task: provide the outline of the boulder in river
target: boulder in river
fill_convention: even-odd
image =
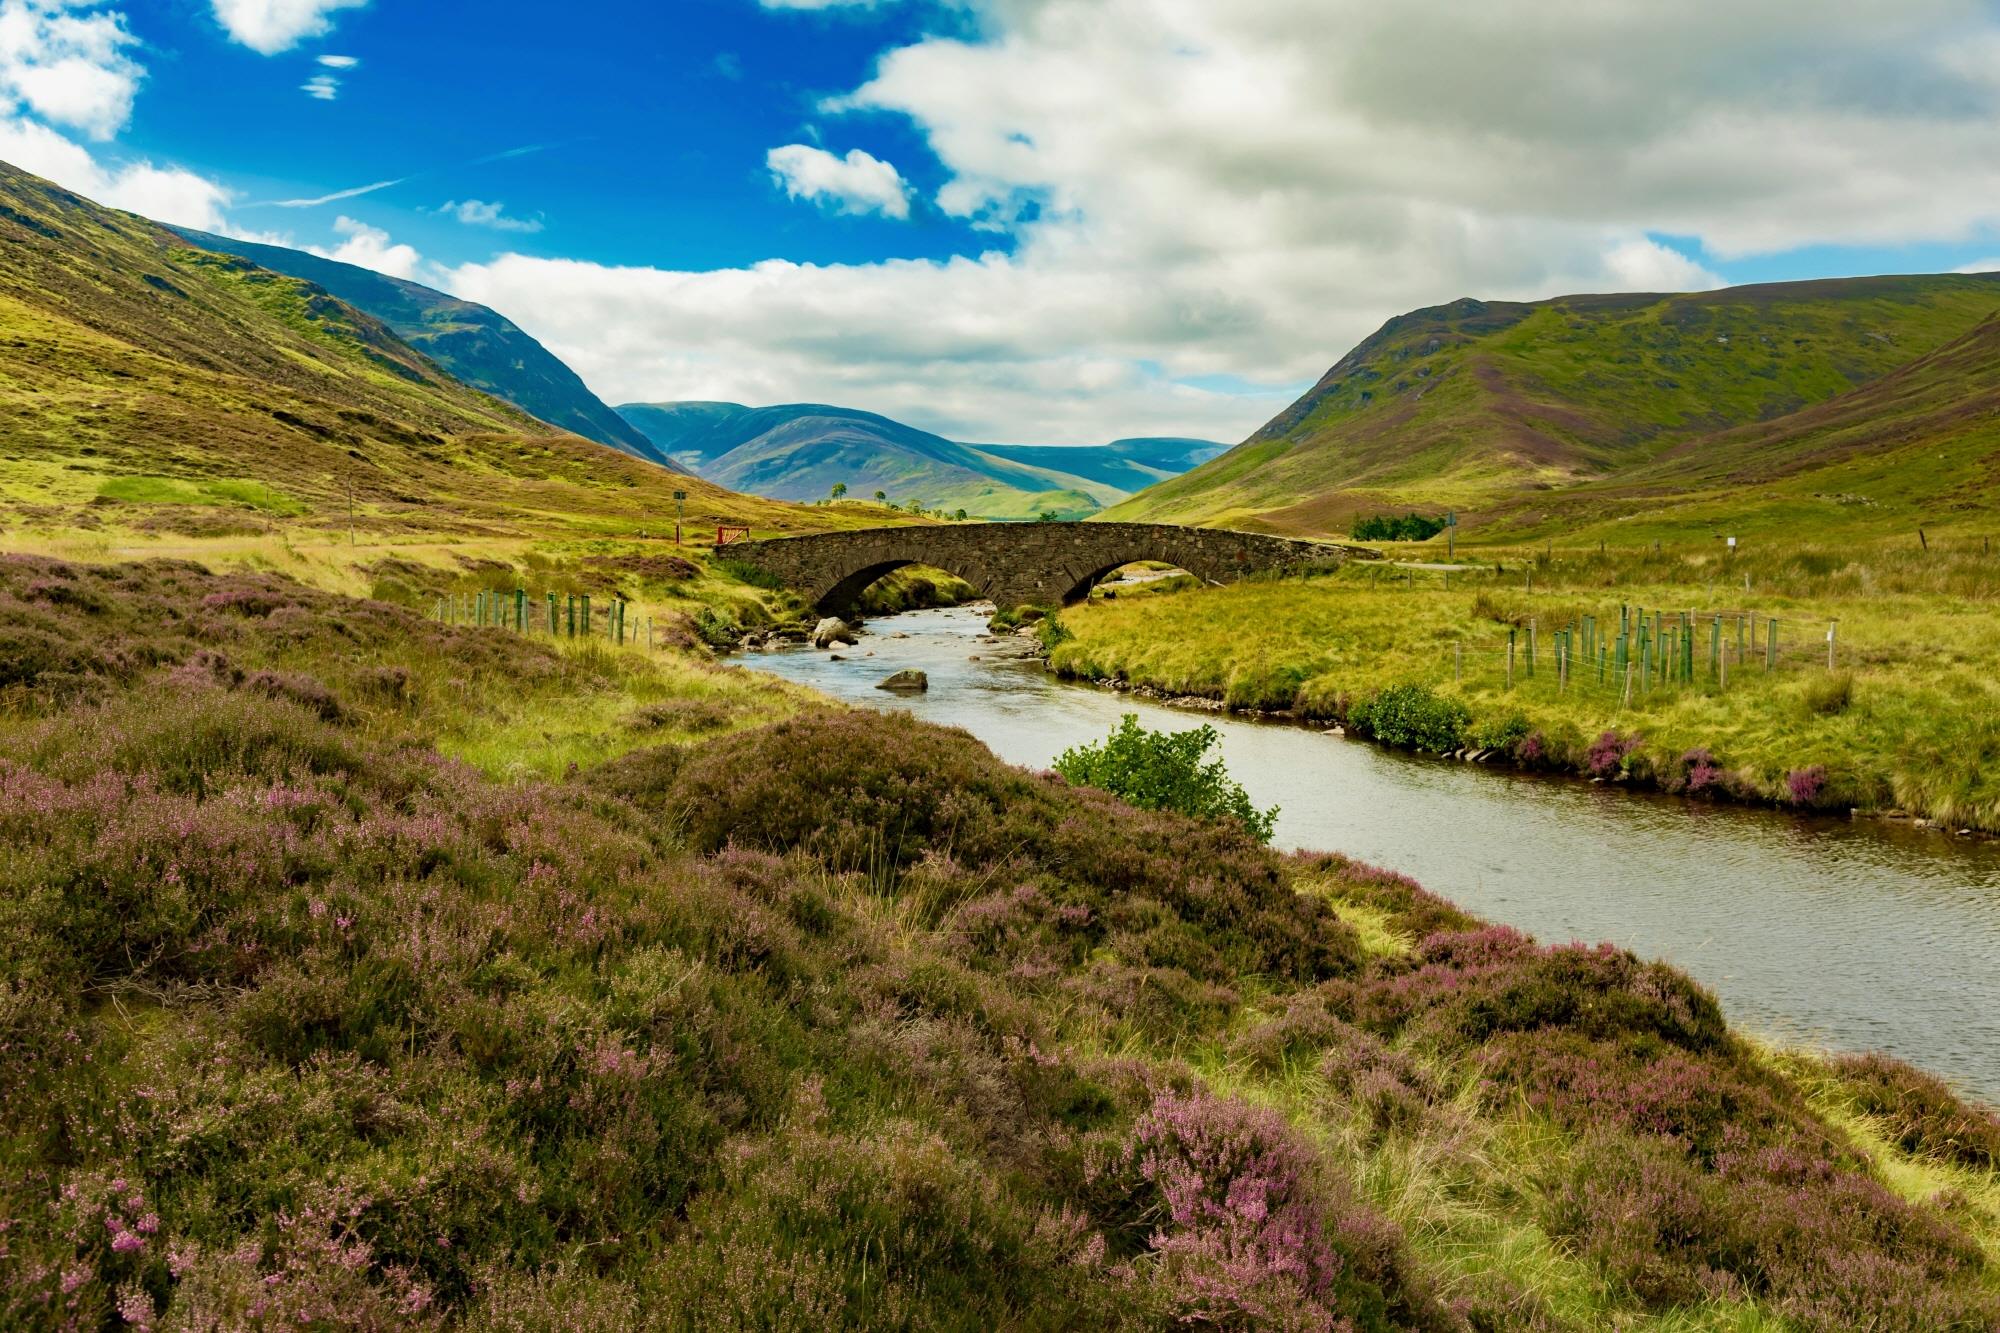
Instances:
[[[924,671],[913,669],[904,669],[896,672],[879,683],[877,688],[899,692],[924,692],[928,690],[928,678]]]
[[[855,632],[846,622],[836,617],[827,617],[820,621],[813,632],[811,642],[815,648],[825,649],[838,644],[852,645],[857,643]]]

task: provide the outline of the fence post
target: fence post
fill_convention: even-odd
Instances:
[[[1835,670],[1837,620],[1829,623],[1827,635],[1827,643],[1828,647],[1827,658],[1828,671]]]
[[[1531,618],[1528,623],[1525,661],[1526,675],[1531,679],[1535,676],[1537,636],[1537,619]]]
[[[1766,657],[1766,663],[1767,671],[1776,671],[1778,656],[1778,620],[1771,617],[1768,621],[1768,639]]]
[[[592,615],[590,598],[588,594],[583,594],[580,599],[580,612],[582,633],[585,638],[589,638],[592,633]]]
[[[517,587],[515,598],[515,631],[522,633],[526,633],[526,608],[527,600],[525,590]]]
[[[1722,636],[1722,617],[1718,614],[1713,618],[1711,644],[1711,673],[1712,677],[1719,675],[1721,658]]]
[[[1516,642],[1518,630],[1514,627],[1510,627],[1508,632],[1507,669],[1506,687],[1510,692],[1514,685]]]

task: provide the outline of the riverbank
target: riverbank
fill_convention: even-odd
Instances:
[[[914,1327],[1348,1326],[1369,1332],[1982,1330],[2000,1316],[2000,1121],[1905,1065],[1772,1054],[1729,1029],[1711,994],[1677,970],[1614,947],[1543,946],[1347,858],[1276,854],[1233,826],[1147,812],[1002,762],[958,730],[826,705],[771,679],[685,657],[448,625],[275,578],[160,565],[99,568],[0,560],[0,622],[15,649],[0,713],[0,967],[0,1225],[0,1323],[12,1328],[341,1322],[422,1327],[792,1327],[891,1320]]]
[[[1895,552],[1865,558],[1801,552],[1732,564],[1683,556],[1544,559],[1468,573],[1351,568],[1325,578],[1132,591],[1067,610],[1046,635],[1051,669],[1068,678],[1214,701],[1233,710],[1283,716],[1435,752],[1481,752],[1488,761],[1695,796],[1805,809],[1908,815],[1954,832],[2000,833],[2000,566],[1973,555],[1917,560]],[[1616,656],[1617,627],[1663,610],[1671,659]],[[1554,631],[1592,622],[1597,632],[1575,627],[1563,662]],[[1775,670],[1767,656],[1771,621],[1779,625]]]

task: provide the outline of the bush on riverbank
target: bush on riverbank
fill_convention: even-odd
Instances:
[[[1611,949],[1549,948],[1483,926],[1401,878],[1334,858],[1278,857],[1231,823],[1131,810],[1107,794],[1004,766],[964,735],[901,717],[813,709],[742,730],[778,692],[714,669],[560,650],[257,577],[216,578],[184,565],[114,572],[0,560],[0,626],[56,647],[18,675],[0,717],[0,1325],[819,1328],[1282,1326],[1355,1330],[1601,1329],[1672,1311],[1676,1328],[1740,1329],[1782,1314],[1801,1328],[1985,1329],[1995,1277],[1978,1246],[1995,1235],[1991,1176],[1936,1136],[1968,1109],[1918,1089],[1913,1152],[1936,1153],[1954,1200],[1899,1199],[1884,1184],[1933,1158],[1888,1156],[1885,1176],[1810,1101],[1723,1027],[1712,999],[1672,970]],[[558,733],[550,700],[622,739],[588,750]],[[1630,1182],[1647,1209],[1620,1208],[1610,1184]]]
[[[1229,777],[1221,757],[1203,761],[1220,740],[1215,728],[1204,726],[1177,733],[1156,732],[1140,727],[1136,714],[1127,714],[1104,742],[1068,749],[1054,761],[1054,769],[1070,781],[1107,791],[1142,809],[1169,811],[1198,818],[1234,820],[1260,842],[1270,842],[1278,809],[1257,810],[1242,786]]]

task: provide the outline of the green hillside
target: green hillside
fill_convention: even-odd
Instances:
[[[263,542],[239,557],[296,569],[304,542],[431,542],[460,546],[669,531],[680,488],[691,525],[844,526],[865,520],[843,512],[807,511],[731,493],[558,430],[456,379],[381,323],[307,282],[194,246],[163,226],[91,203],[44,181],[0,164],[0,493],[10,502],[0,519],[7,544],[114,555],[202,553],[204,540]]]
[[[627,404],[619,409],[632,423],[657,432],[656,447],[684,461],[705,478],[735,490],[778,499],[804,501],[825,498],[837,483],[857,498],[883,492],[891,501],[992,519],[1027,519],[1050,511],[1067,518],[1084,517],[1128,494],[1117,487],[998,456],[872,413],[824,404],[792,404],[753,409],[723,403]]]
[[[1292,407],[1230,453],[1112,509],[1106,517],[1222,524],[1292,532],[1342,532],[1357,513],[1401,506],[1489,508],[1522,494],[1586,483],[1649,462],[1687,440],[1795,413],[1880,377],[1966,334],[2000,306],[2000,274],[1845,279],[1752,286],[1699,294],[1574,296],[1533,303],[1461,301],[1400,316],[1348,354]]]
[[[1005,459],[1080,477],[1133,494],[1177,475],[1227,452],[1228,446],[1211,441],[1181,437],[1144,437],[1117,440],[1105,445],[1024,445],[982,444],[975,446],[982,452]]]
[[[1913,526],[1991,525],[2000,508],[2000,315],[1937,350],[1843,395],[1781,418],[1687,440],[1609,480],[1548,495],[1524,497],[1489,516],[1490,525],[1531,533],[1552,526],[1587,535],[1594,523],[1629,537],[1649,539],[1711,529],[1718,534],[1908,531]]]
[[[453,297],[419,284],[288,248],[258,244],[175,227],[178,233],[202,248],[243,257],[265,269],[303,279],[381,321],[405,341],[445,367],[455,378],[515,405],[543,420],[590,439],[672,467],[643,434],[595,396],[570,368],[508,319],[487,307]]]

